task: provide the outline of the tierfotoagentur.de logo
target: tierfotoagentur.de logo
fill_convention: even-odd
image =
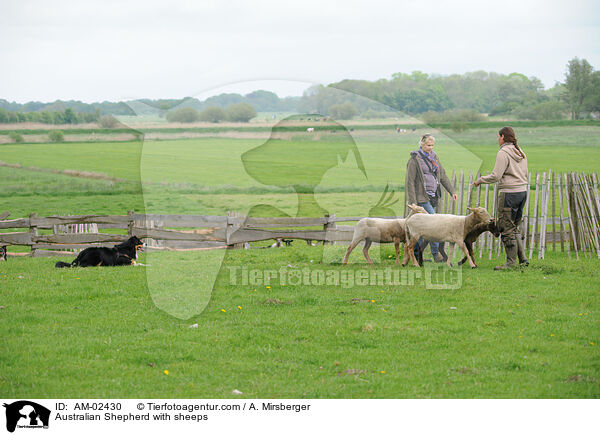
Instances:
[[[16,428],[23,429],[48,428],[49,426],[50,410],[43,406],[31,401],[22,400],[8,404],[4,403],[6,418],[6,428],[10,433],[14,432]]]

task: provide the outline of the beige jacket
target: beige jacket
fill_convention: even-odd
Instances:
[[[527,191],[528,175],[527,158],[519,155],[516,148],[513,143],[508,142],[503,144],[497,154],[495,166],[492,172],[488,175],[480,177],[476,182],[485,184],[499,182],[499,190],[506,193]]]

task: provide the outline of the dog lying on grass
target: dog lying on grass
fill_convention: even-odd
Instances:
[[[113,266],[136,265],[137,255],[137,251],[143,249],[143,242],[135,236],[124,242],[116,245],[112,248],[102,247],[93,247],[87,248],[80,252],[73,262],[69,263],[58,261],[54,267],[59,268],[70,267]]]

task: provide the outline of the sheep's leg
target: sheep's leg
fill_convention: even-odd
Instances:
[[[451,261],[451,257],[452,259],[454,253],[455,245],[456,244],[452,243],[450,245],[448,257],[446,261],[446,263],[448,267],[452,267]]]
[[[469,251],[465,245],[465,244],[462,240],[460,243],[459,241],[459,246],[463,251],[467,257],[468,260],[471,267],[472,268],[476,268],[477,266],[473,261],[469,253]]]
[[[399,255],[400,253],[400,242],[397,238],[394,242],[395,249],[396,255],[396,259],[395,263],[398,265],[400,265]]]
[[[414,253],[414,249],[416,245],[418,242],[419,238],[413,238],[415,239],[411,239],[411,242],[409,246],[409,254],[414,266],[416,267],[420,267],[419,263],[416,258]]]
[[[474,258],[473,255],[472,243],[469,242],[465,242],[465,244],[468,250],[471,257],[472,258]],[[466,255],[459,261],[458,266],[459,264],[459,266],[464,264],[467,260],[468,259]]]
[[[344,257],[342,261],[342,265],[343,265],[347,264],[349,257],[354,248],[359,244],[361,240],[359,239],[353,239],[349,246],[348,247]]]
[[[410,238],[412,239],[406,241],[405,243],[404,252],[404,258],[402,264],[402,266],[406,266],[408,263],[409,259],[414,258],[414,248],[415,244],[418,240],[419,239]]]
[[[445,242],[440,242],[439,245],[438,251],[441,255],[444,261],[446,261],[448,257],[446,253],[445,252]]]
[[[366,240],[365,238],[365,243],[363,249],[363,253],[366,259],[369,264],[373,264],[373,262],[369,256],[368,253],[368,251],[372,243],[371,239],[367,238]]]

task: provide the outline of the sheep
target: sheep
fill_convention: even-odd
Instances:
[[[487,231],[491,232],[496,237],[500,236],[501,229],[494,220],[491,222],[477,224],[466,236],[464,242],[471,257],[477,268],[477,265],[473,253],[473,244],[481,234]],[[427,240],[422,247],[421,246],[417,257],[419,265],[423,265],[423,253],[428,242]],[[448,258],[444,250],[444,243],[440,243],[439,251],[445,262]],[[467,257],[465,256],[459,261],[458,265],[462,265],[467,261]]]
[[[475,268],[477,265],[475,262],[473,254],[473,244],[481,234],[487,231],[491,232],[494,237],[498,237],[501,232],[501,228],[498,227],[496,221],[492,221],[487,223],[481,223],[475,226],[466,236],[464,241],[467,248],[469,254],[473,260],[473,263],[475,263]],[[468,260],[467,256],[464,256],[462,260],[460,260],[458,264],[460,265],[464,264]]]
[[[406,219],[402,218],[394,219],[372,218],[363,218],[357,224],[354,230],[353,239],[348,247],[342,262],[343,265],[347,264],[349,256],[354,248],[363,240],[365,240],[363,251],[364,256],[369,264],[374,264],[369,256],[368,251],[373,241],[381,243],[394,243],[396,252],[396,264],[400,265],[399,256],[399,244],[403,241],[406,245]],[[428,213],[424,208],[410,203],[408,206],[410,210],[409,217],[417,213]],[[405,245],[404,255],[406,258],[406,247]]]
[[[413,261],[413,264],[418,267],[419,264],[414,254],[414,248],[420,238],[422,237],[427,240],[441,242],[452,242],[458,244],[465,254],[472,268],[476,267],[465,244],[465,238],[479,223],[489,223],[494,222],[485,208],[479,207],[466,209],[470,212],[467,216],[460,216],[444,214],[416,214],[406,219],[406,230],[408,234],[407,239],[409,240],[405,248]],[[447,260],[447,265],[451,267],[450,258],[453,255],[454,245],[450,245],[450,254]],[[409,257],[405,256],[403,263],[403,267],[408,263]]]
[[[310,133],[314,132],[314,128],[312,127],[309,128],[308,127],[306,131],[309,133]]]

